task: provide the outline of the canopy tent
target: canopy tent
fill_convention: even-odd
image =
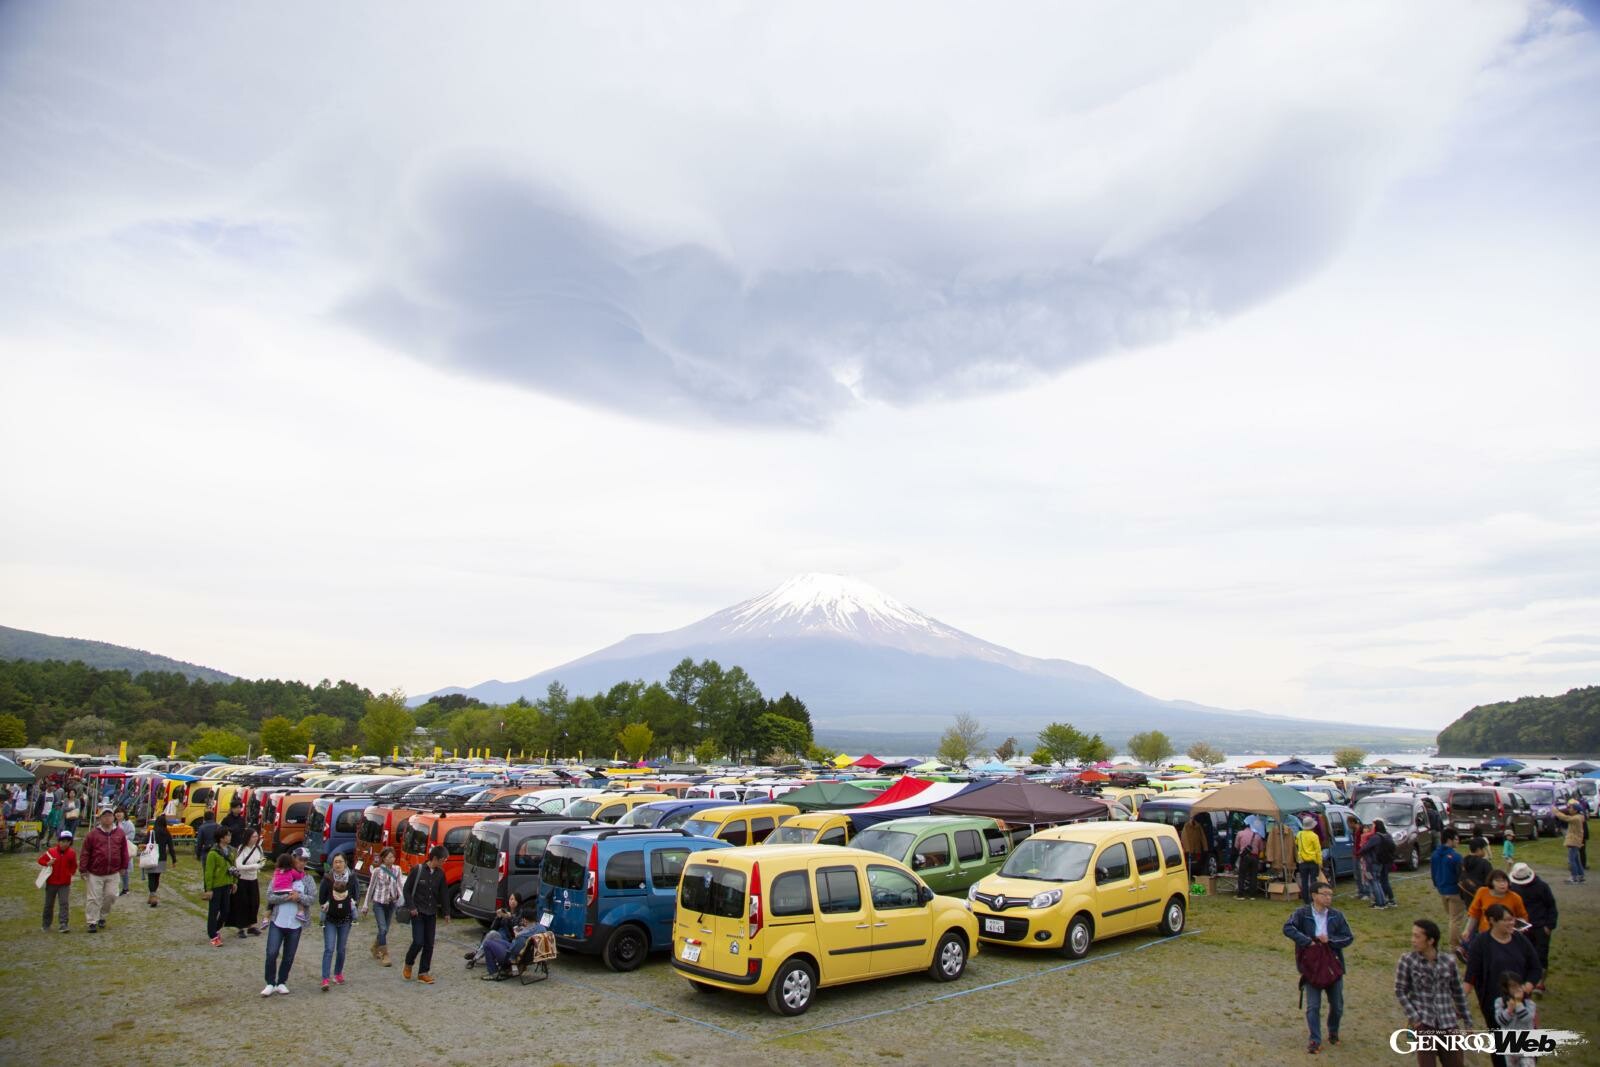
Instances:
[[[65,759],[68,754],[57,749],[44,747],[22,747],[6,750],[12,752],[16,761],[44,759]]]
[[[659,769],[667,766],[672,762],[669,757],[664,756],[640,765]]]
[[[894,819],[930,814],[933,805],[961,795],[996,787],[996,783],[989,781],[967,783],[947,782],[929,782],[903,777],[877,798],[863,806],[838,811],[849,817],[857,833],[878,823]],[[891,797],[898,789],[902,792],[898,798]],[[905,784],[915,783],[914,787]]]
[[[826,781],[813,783],[782,795],[782,802],[799,808],[802,812],[856,807],[871,803],[878,795],[849,782]]]
[[[1270,770],[1277,766],[1274,761],[1261,759],[1254,761],[1243,766],[1243,770]]]
[[[929,760],[916,764],[910,768],[913,772],[936,773],[943,773],[951,770],[950,766],[942,763],[936,760]]]
[[[35,780],[35,776],[27,770],[5,757],[0,757],[0,784],[32,784]]]
[[[32,771],[35,776],[41,776],[57,772],[77,769],[75,764],[63,759],[44,759],[33,764]]]
[[[854,762],[855,758],[843,753],[841,753],[833,759],[832,763],[835,768],[844,768],[849,766]]]
[[[1174,763],[1166,765],[1165,770],[1170,771],[1184,773],[1194,773],[1197,769],[1194,765]]]
[[[1083,783],[1088,783],[1105,782],[1110,780],[1110,776],[1097,769],[1091,768],[1079,773],[1076,777],[1076,781]]]
[[[1098,798],[1065,792],[1045,785],[1017,779],[992,784],[983,789],[931,804],[932,814],[986,817],[1004,821],[1009,824],[1050,824],[1104,818],[1109,813],[1106,802]]]
[[[1318,803],[1300,791],[1280,783],[1261,779],[1252,779],[1221,787],[1195,802],[1191,807],[1191,814],[1206,811],[1238,812],[1271,816],[1279,818],[1289,814],[1316,810]]]
[[[1515,768],[1520,768],[1526,766],[1522,762],[1506,757],[1497,757],[1493,759],[1487,760],[1480,764],[1480,769]]]
[[[1017,773],[1016,768],[1004,763],[992,761],[968,768],[971,772],[985,774],[997,774],[1008,775]]]
[[[1581,777],[1589,779],[1595,779],[1600,778],[1600,769],[1596,769],[1596,770],[1588,772]]]
[[[227,763],[229,758],[220,754],[212,753],[201,756],[198,761],[202,762]]]
[[[895,804],[919,794],[935,783],[930,780],[917,778],[909,775],[905,775],[896,779],[869,803],[876,804]]]
[[[1594,771],[1600,770],[1600,767],[1585,761],[1581,761],[1570,765],[1564,769],[1568,772],[1583,774]]]
[[[1299,758],[1294,758],[1276,765],[1272,769],[1273,773],[1315,776],[1321,774],[1321,768]]]
[[[848,764],[851,766],[874,770],[883,766],[885,762],[868,753]]]
[[[1387,758],[1381,758],[1373,762],[1373,766],[1378,767],[1389,767],[1397,765],[1393,761]]]

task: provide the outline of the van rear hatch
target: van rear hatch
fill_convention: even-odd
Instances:
[[[546,847],[541,865],[542,899],[541,906],[550,914],[549,925],[556,936],[572,939],[583,939],[588,913],[587,891],[591,847],[554,842]]]
[[[462,907],[479,916],[492,916],[496,908],[503,906],[504,901],[500,896],[502,874],[500,840],[505,830],[475,827],[464,847],[460,903]]]
[[[680,880],[677,941],[673,948],[674,959],[734,978],[745,977],[748,964],[744,958],[729,951],[729,946],[742,941],[747,933],[746,876],[742,871],[721,866],[713,862],[693,862],[686,867]]]

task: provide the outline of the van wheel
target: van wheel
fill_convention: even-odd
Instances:
[[[1413,871],[1417,871],[1420,866],[1420,851],[1418,845],[1414,843],[1409,854],[1407,866],[1408,870]]]
[[[953,981],[961,977],[965,969],[968,955],[966,942],[960,933],[953,930],[947,932],[938,942],[930,969],[930,975],[935,981],[946,982]]]
[[[459,907],[460,895],[460,886],[447,888],[447,892],[444,913],[447,917],[458,918],[464,916]]]
[[[644,961],[647,954],[648,946],[644,933],[637,926],[626,925],[616,929],[607,940],[602,955],[603,961],[609,969],[619,972],[627,972],[638,968]]]
[[[1074,917],[1067,927],[1063,948],[1064,954],[1073,959],[1083,958],[1088,952],[1093,940],[1093,930],[1092,923],[1088,916],[1080,914]]]
[[[1184,900],[1180,897],[1174,895],[1167,903],[1163,918],[1158,928],[1161,935],[1166,936],[1175,936],[1184,930],[1186,919],[1186,912]]]
[[[797,1016],[808,1010],[814,998],[816,989],[816,974],[804,960],[792,958],[782,964],[775,975],[767,993],[768,1004],[778,1015]]]

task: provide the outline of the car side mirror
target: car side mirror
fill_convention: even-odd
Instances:
[[[934,891],[926,885],[920,885],[918,892],[918,902],[920,906],[924,906],[932,902],[935,897]]]

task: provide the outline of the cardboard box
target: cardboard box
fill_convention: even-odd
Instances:
[[[1215,896],[1218,891],[1218,878],[1214,875],[1197,876],[1194,880],[1205,889],[1206,895]]]
[[[1278,900],[1285,900],[1299,897],[1299,885],[1292,883],[1274,881],[1268,884],[1266,894],[1269,899]]]

